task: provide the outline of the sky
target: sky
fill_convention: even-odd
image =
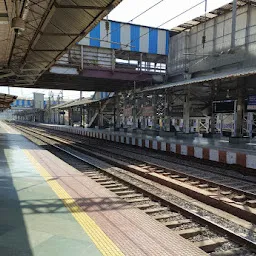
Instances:
[[[179,1],[170,0],[123,0],[108,16],[109,19],[118,21],[123,22],[128,22],[133,21],[130,23],[154,27],[158,27],[162,24],[171,19],[172,20],[159,28],[170,29],[178,25],[188,21],[203,14],[204,14],[205,7],[204,2],[197,7],[176,18],[173,18],[198,3],[202,2],[202,0],[177,0]],[[51,90],[30,89],[10,88],[10,93],[19,97],[32,98],[33,92],[44,93],[46,98]],[[207,12],[217,8],[226,4],[227,3],[232,2],[232,0],[207,0]],[[80,93],[76,91],[70,91],[64,90],[63,94],[65,100],[79,98]],[[159,2],[162,1],[153,8],[135,20],[134,18],[138,15],[146,10],[150,7]],[[0,92],[4,93],[8,93],[8,87],[0,87]],[[83,97],[88,97],[94,93],[92,92],[83,92]],[[59,90],[53,90],[54,95],[57,97]]]

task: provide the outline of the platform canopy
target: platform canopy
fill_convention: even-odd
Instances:
[[[114,8],[123,0],[27,0],[2,0],[0,3],[0,86],[13,86],[32,87],[41,75],[53,65],[58,58],[59,58],[86,35]],[[20,18],[25,21],[25,30],[11,28],[12,24],[13,18]],[[22,28],[22,23],[18,25]]]
[[[174,87],[190,85],[195,85],[218,80],[226,80],[249,76],[256,75],[256,67],[250,67],[252,68],[247,68],[236,70],[232,70],[213,74],[204,76],[192,78],[193,79],[183,80],[178,82],[168,83],[157,86],[152,86],[145,88],[144,92],[147,92],[159,90],[164,90],[169,89]]]
[[[0,111],[2,111],[6,109],[10,108],[10,106],[17,98],[17,96],[1,93],[0,94]]]
[[[172,28],[171,31],[177,33],[183,32],[184,31],[189,30],[193,27],[206,22],[219,16],[227,13],[231,12],[233,7],[233,3],[231,0],[230,3],[225,4],[225,5],[218,8],[203,15],[197,17],[191,20]],[[238,8],[243,6],[247,4],[249,4],[253,6],[256,6],[256,0],[238,0],[237,2],[237,6]],[[199,2],[198,6],[200,4]]]

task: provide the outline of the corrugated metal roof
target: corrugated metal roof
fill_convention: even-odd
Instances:
[[[64,106],[74,102],[78,100],[72,100],[70,101],[64,102],[51,107],[51,109],[60,109],[61,107],[65,107]]]
[[[221,7],[209,12],[204,15],[202,15],[184,23],[179,25],[179,26],[172,28],[171,31],[179,33],[180,32],[188,30],[195,26],[196,26],[207,21],[215,18],[221,15],[232,11],[233,2],[231,2]],[[256,0],[239,0],[241,1],[237,1],[237,4],[238,8],[243,6],[247,4],[251,4],[255,5],[256,4]]]
[[[179,86],[183,86],[188,85],[202,83],[204,82],[217,80],[224,79],[234,78],[246,76],[255,75],[256,73],[256,67],[251,68],[241,69],[234,71],[229,71],[216,74],[214,74],[206,76],[202,76],[197,78],[193,78],[188,80],[172,83],[165,84],[158,86],[152,86],[144,89],[143,92],[147,92],[151,91],[168,89]]]
[[[16,99],[18,97],[13,95],[0,93],[0,111],[4,111],[3,110],[11,107],[10,106]]]
[[[57,105],[51,108],[54,109],[66,109],[72,107],[80,106],[88,104],[94,102],[98,101],[97,100],[93,100],[90,98],[86,98],[84,99],[74,100],[69,102]]]
[[[46,70],[73,45],[80,40],[102,19],[117,5],[123,0],[64,0],[48,0],[32,1],[20,0],[20,14],[26,22],[26,30],[20,34],[13,34],[8,37],[8,45],[12,48],[9,60],[11,69],[18,75],[5,80],[7,85],[31,85],[33,88],[34,81]],[[11,0],[6,0],[8,9],[9,21],[16,15],[12,12],[14,4]],[[10,24],[7,25],[9,30]],[[15,42],[12,44],[12,39]],[[3,48],[1,46],[1,53]],[[1,70],[2,63],[0,63]]]

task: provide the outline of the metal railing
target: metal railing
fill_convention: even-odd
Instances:
[[[153,58],[150,56],[151,61],[147,60],[150,58],[145,54],[132,52],[131,54],[127,53],[125,56],[125,58],[117,57],[118,53],[113,49],[99,48],[79,45],[75,45],[69,52],[65,54],[56,62],[55,66],[62,66],[75,67],[81,70],[88,68],[99,68],[110,69],[114,71],[118,69],[131,70],[140,72],[159,73],[165,74],[167,65],[166,66],[167,56],[161,56],[161,62],[158,62],[159,56],[155,57],[156,62],[152,62]],[[163,64],[163,58],[166,61]]]

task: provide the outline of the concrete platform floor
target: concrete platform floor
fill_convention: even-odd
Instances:
[[[23,149],[35,149],[34,145],[18,134],[9,134],[0,126],[0,255],[4,256],[15,255],[19,256],[44,255],[88,255],[102,255],[92,241],[65,206],[60,198],[58,197],[32,165],[30,161],[26,156]]]

